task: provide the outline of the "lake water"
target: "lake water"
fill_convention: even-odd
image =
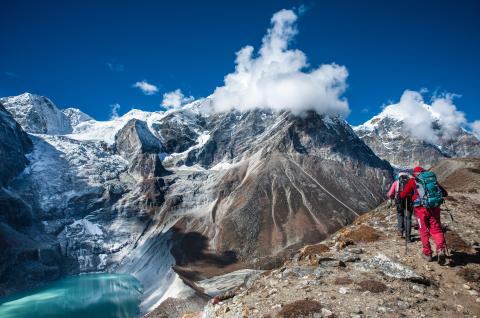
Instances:
[[[140,297],[142,293],[142,286],[133,276],[121,274],[88,274],[86,275],[72,276],[48,284],[40,288],[31,290],[0,298],[0,317],[5,318],[66,318],[109,318],[138,317],[139,311]]]

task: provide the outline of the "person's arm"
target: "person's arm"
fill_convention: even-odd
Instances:
[[[388,197],[391,199],[393,199],[395,197],[396,187],[397,181],[394,181],[392,184],[390,189],[388,193]]]
[[[400,192],[400,197],[402,200],[410,196],[412,196],[416,187],[415,178],[414,180],[413,178],[409,180],[405,186],[404,190]]]

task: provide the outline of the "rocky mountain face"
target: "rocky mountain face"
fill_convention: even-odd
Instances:
[[[209,99],[196,101],[179,110],[151,113],[133,110],[121,117],[103,122],[92,120],[73,110],[61,112],[47,98],[24,94],[17,97],[7,98],[9,111],[26,132],[30,133],[29,139],[17,126],[18,133],[0,135],[3,143],[25,139],[25,148],[18,152],[28,159],[3,186],[29,216],[29,224],[20,229],[9,220],[2,221],[1,243],[13,246],[20,241],[27,242],[0,254],[4,259],[0,273],[0,287],[7,293],[63,275],[94,271],[129,272],[141,281],[145,288],[142,310],[147,312],[169,298],[189,299],[195,295],[191,282],[211,277],[234,268],[271,268],[274,261],[304,243],[318,241],[351,222],[360,214],[373,208],[383,200],[384,188],[391,181],[392,167],[372,152],[343,119],[319,115],[313,112],[301,116],[263,111],[212,113]],[[6,201],[0,201],[3,213]],[[203,303],[197,299],[191,303]]]
[[[28,157],[33,148],[32,141],[10,114],[0,102],[0,159],[1,163],[0,171],[0,294],[7,293],[11,285],[14,289],[30,287],[42,281],[53,279],[58,277],[60,273],[58,262],[60,256],[58,243],[52,238],[44,234],[35,216],[35,212],[27,199],[22,197],[8,187],[12,180],[25,169],[30,162]]]
[[[203,147],[191,150],[182,164],[192,165],[197,164],[204,168],[216,169],[225,165],[229,166],[214,188],[214,205],[204,217],[185,218],[193,224],[188,226],[208,237],[217,251],[233,250],[239,259],[252,259],[279,252],[300,242],[316,240],[352,221],[356,216],[382,197],[381,184],[388,179],[388,164],[375,157],[342,120],[319,116],[315,113],[310,113],[303,119],[287,113],[277,114],[255,111],[242,114],[234,113],[221,115],[214,119],[209,138]],[[365,186],[374,182],[380,186],[371,188]]]
[[[441,135],[439,127],[434,127],[439,133],[438,141],[434,143],[425,141],[414,137],[406,130],[402,121],[389,114],[388,110],[384,110],[382,113],[374,117],[362,125],[353,128],[358,135],[375,153],[379,157],[388,161],[394,166],[400,168],[411,168],[415,165],[433,165],[443,158],[466,157],[480,157],[480,141],[472,134],[462,129],[458,129],[456,133],[452,135]]]
[[[50,134],[63,134],[70,133],[72,129],[70,122],[67,116],[54,105],[48,98],[28,93],[25,93],[18,96],[1,98],[0,101],[9,112],[13,115],[15,119],[27,133]]]
[[[88,121],[93,120],[93,118],[87,114],[83,113],[83,112],[76,108],[67,108],[62,110],[62,111],[69,120],[70,124],[73,129],[81,123]]]
[[[32,143],[28,136],[0,102],[0,156],[2,163],[0,170],[0,186],[3,186],[15,176],[23,170],[28,163],[26,156],[26,154],[30,152],[32,148]]]

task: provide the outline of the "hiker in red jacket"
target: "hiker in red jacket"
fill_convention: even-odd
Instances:
[[[422,257],[428,261],[432,261],[432,252],[429,240],[431,235],[436,245],[438,263],[442,265],[445,263],[445,241],[443,232],[441,228],[440,213],[440,207],[428,208],[424,207],[420,202],[422,201],[419,195],[417,183],[415,178],[421,173],[425,171],[422,167],[416,167],[414,169],[413,174],[414,178],[410,179],[408,183],[405,186],[404,190],[400,193],[400,197],[404,199],[411,196],[414,203],[414,210],[418,223],[421,241],[423,246]],[[438,186],[441,190],[443,198],[448,195],[447,191],[439,185]]]

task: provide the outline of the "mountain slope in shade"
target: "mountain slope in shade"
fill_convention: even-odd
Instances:
[[[58,278],[60,274],[60,269],[57,262],[60,257],[58,246],[55,238],[45,234],[36,216],[36,212],[31,205],[31,200],[21,196],[9,187],[18,175],[28,168],[31,163],[30,155],[34,147],[32,141],[10,114],[0,102],[0,232],[0,296],[12,289],[16,290],[34,286],[40,282]]]
[[[442,134],[442,130],[438,123],[434,123],[433,129],[437,134],[438,137],[435,142],[430,142],[419,139],[411,135],[405,127],[404,122],[400,119],[387,106],[379,115],[377,115],[360,126],[353,127],[358,136],[374,151],[377,156],[388,161],[394,166],[401,168],[410,168],[415,165],[430,165],[434,164],[443,158],[460,157],[480,157],[480,143],[479,139],[469,132],[461,128],[451,135]],[[425,105],[426,109],[431,112],[431,108]]]
[[[0,169],[0,186],[4,186],[12,178],[22,171],[28,163],[26,156],[32,149],[32,143],[26,134],[8,111],[4,107],[0,101],[0,158],[2,163]]]

